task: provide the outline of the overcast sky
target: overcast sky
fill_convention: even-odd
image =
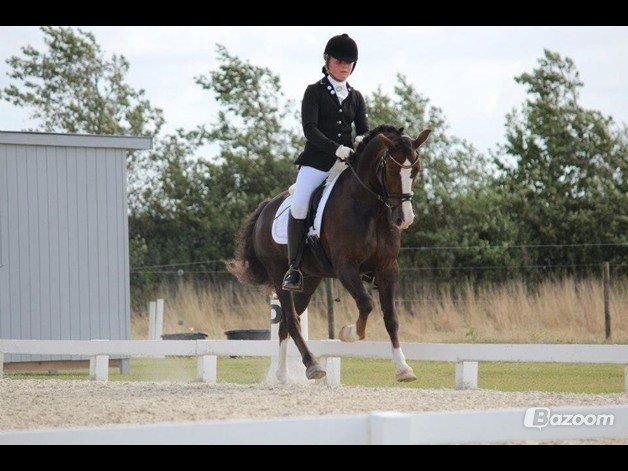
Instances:
[[[106,53],[119,53],[126,56],[131,65],[128,80],[132,86],[145,89],[151,102],[165,111],[166,130],[212,121],[216,109],[207,93],[194,83],[193,77],[216,67],[215,44],[222,43],[232,53],[257,65],[266,66],[280,75],[285,95],[300,102],[305,87],[319,78],[324,46],[331,35],[347,32],[358,42],[360,58],[355,72],[348,81],[366,95],[381,85],[384,91],[392,92],[395,72],[404,73],[420,92],[428,96],[433,104],[442,108],[453,133],[472,142],[478,149],[485,151],[503,138],[504,115],[524,99],[523,88],[514,82],[513,77],[534,67],[545,47],[573,58],[585,84],[582,94],[582,104],[611,115],[618,121],[628,123],[628,28],[616,27],[83,27],[93,32]],[[39,29],[32,27],[0,27],[0,88],[8,84],[6,59],[28,43],[36,47],[43,45]],[[20,130],[33,125],[26,113],[0,101],[0,130]]]

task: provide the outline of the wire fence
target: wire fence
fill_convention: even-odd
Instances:
[[[503,283],[514,280],[522,281],[527,289],[533,290],[548,278],[558,279],[569,276],[582,279],[591,278],[601,281],[604,262],[588,263],[459,264],[423,266],[407,258],[400,261],[400,275],[397,304],[401,306],[417,303],[428,306],[446,302],[459,306],[467,302],[469,284],[476,289],[484,283]],[[136,266],[131,270],[132,280],[138,300],[158,286],[176,286],[181,283],[190,283],[199,289],[223,290],[227,299],[226,305],[232,308],[260,307],[257,301],[242,301],[250,298],[256,288],[241,285],[225,267],[226,259],[210,259],[194,261]],[[448,251],[452,252],[481,250],[528,249],[559,250],[565,248],[602,247],[628,247],[628,243],[593,243],[571,244],[551,244],[459,246],[443,246],[401,247],[402,252]],[[623,283],[628,272],[628,258],[625,264],[620,256],[619,263],[608,263],[612,281]],[[309,304],[324,306],[329,302],[320,288]],[[334,300],[339,303],[342,297],[350,297],[336,280]],[[493,301],[474,298],[473,304],[486,305]],[[373,285],[367,284],[367,289],[373,290]]]
[[[628,243],[570,243],[563,244],[484,245],[464,246],[409,246],[401,248],[399,256],[399,282],[395,304],[399,312],[414,316],[427,313],[459,317],[484,315],[488,318],[501,318],[506,311],[547,310],[547,306],[568,305],[580,322],[594,311],[604,315],[605,339],[611,336],[611,301],[621,333],[621,320],[628,310],[628,251],[624,251]],[[256,287],[240,284],[226,267],[226,259],[208,259],[136,266],[131,269],[131,283],[134,289],[133,303],[141,312],[147,300],[154,298],[156,292],[171,299],[179,298],[182,306],[199,304],[201,308],[224,314],[249,316],[267,307],[268,300]],[[308,304],[319,314],[324,312],[331,327],[328,336],[333,339],[334,312],[344,314],[354,308],[354,300],[339,280],[329,279],[318,287]],[[365,283],[366,290],[377,300],[378,294],[374,284]],[[520,250],[521,254],[502,256],[506,250]],[[528,250],[538,256],[528,258]],[[190,299],[186,293],[194,293]]]
[[[574,248],[578,247],[582,248],[587,247],[628,247],[628,242],[626,243],[596,243],[540,244],[498,245],[454,246],[409,246],[400,248],[400,252],[415,251],[464,251],[483,250],[487,251],[496,250],[528,249],[541,248]],[[212,259],[203,261],[181,262],[138,266],[131,269],[131,273],[142,273],[148,271],[155,273],[154,269],[203,265],[227,264],[228,259]],[[599,264],[567,264],[529,265],[491,266],[451,267],[421,267],[422,270],[430,270],[492,268],[540,268],[582,266],[598,266]],[[179,270],[170,271],[166,270],[160,270],[159,273],[179,273]],[[185,271],[188,273],[207,273],[207,271]],[[229,273],[225,270],[211,270],[216,273]]]

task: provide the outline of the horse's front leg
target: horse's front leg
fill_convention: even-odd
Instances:
[[[373,309],[373,302],[372,298],[365,290],[357,265],[346,260],[338,272],[338,277],[343,285],[355,300],[359,313],[357,324],[347,325],[342,328],[339,334],[340,341],[351,342],[364,339],[366,334],[366,327],[368,316]]]
[[[385,326],[390,337],[392,345],[392,359],[396,370],[395,374],[397,381],[413,381],[417,379],[412,369],[407,363],[403,354],[398,337],[398,322],[395,303],[399,280],[399,271],[396,261],[394,264],[378,271],[377,277],[380,302],[384,317]]]

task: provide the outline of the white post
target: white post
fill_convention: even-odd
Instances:
[[[278,336],[279,326],[282,315],[281,306],[276,294],[273,293],[270,297],[270,340],[278,342],[279,334]],[[279,364],[279,350],[270,356],[271,361],[270,366],[266,377],[266,381],[271,384],[277,382],[276,375]]]
[[[148,340],[155,340],[156,326],[156,302],[152,301],[149,304],[149,321],[148,336]]]
[[[624,375],[624,392],[628,393],[628,365],[625,366]],[[1,370],[0,372],[0,379],[1,377]]]
[[[277,373],[279,365],[279,324],[282,318],[283,314],[281,305],[275,293],[270,296],[270,341],[277,341],[277,353],[271,354],[271,363],[266,376],[266,383],[273,384],[277,383]],[[302,362],[300,355],[288,355],[286,359],[287,369],[287,382],[304,384],[308,383],[305,373],[306,369]],[[302,336],[306,341],[308,338],[308,315],[306,309],[300,317]],[[288,338],[288,344],[284,346],[286,351],[292,350],[295,351],[296,347],[291,338]]]
[[[163,331],[164,303],[164,299],[157,299],[156,304],[155,328],[155,336],[154,340],[162,340]]]
[[[309,336],[308,317],[308,311],[306,308],[303,313],[300,315],[300,319],[301,333],[304,340],[308,340]]]
[[[3,373],[4,357],[4,353],[0,352],[0,379],[4,378],[3,377]],[[627,370],[628,372],[628,369]]]
[[[341,357],[322,357],[321,360],[323,369],[324,368],[327,376],[317,381],[317,383],[323,383],[329,386],[333,387],[337,387],[341,385]]]
[[[215,384],[217,380],[217,356],[213,355],[201,355],[197,357],[197,380],[199,381],[206,382],[211,384]]]
[[[109,355],[95,355],[90,358],[90,379],[98,381],[108,381]]]
[[[478,362],[470,361],[460,361],[455,363],[455,389],[459,390],[470,389],[477,389],[478,385]]]

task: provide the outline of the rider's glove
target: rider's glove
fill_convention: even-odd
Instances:
[[[366,134],[362,134],[364,135],[357,135],[354,140],[354,146],[358,145],[364,138]]]
[[[351,148],[343,145],[340,145],[337,149],[335,153],[336,156],[342,160],[347,160],[353,151]]]

